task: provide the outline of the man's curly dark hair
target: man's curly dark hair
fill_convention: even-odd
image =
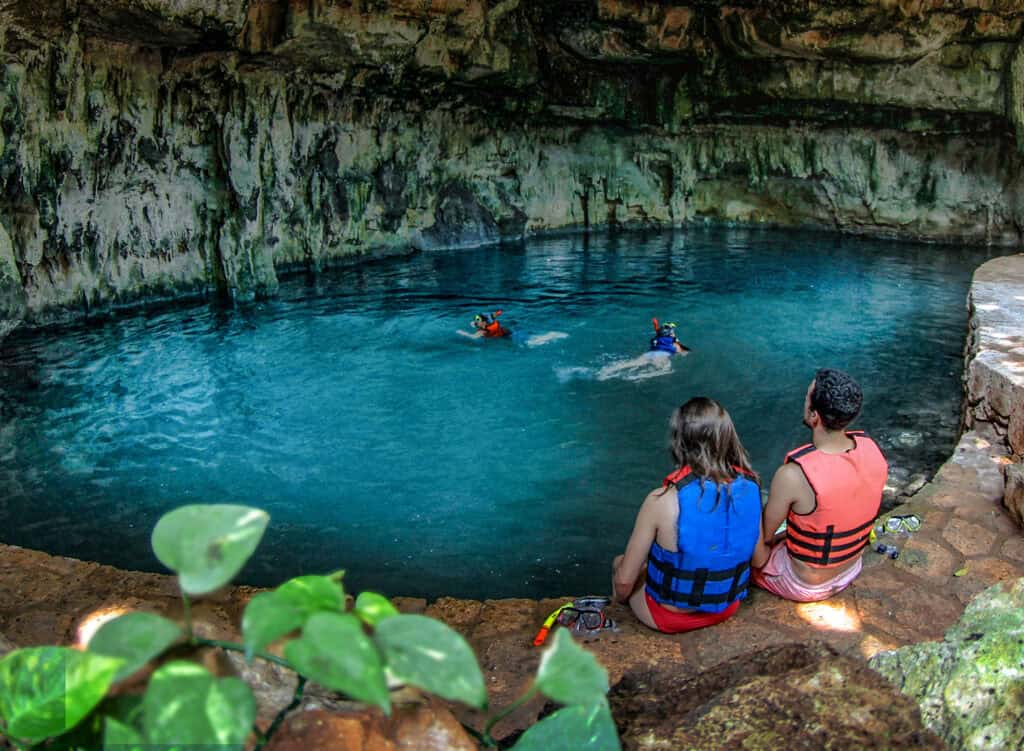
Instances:
[[[824,427],[829,430],[841,430],[854,420],[860,412],[863,401],[863,393],[858,383],[846,373],[838,370],[825,368],[817,371],[810,401],[811,407],[821,417]]]

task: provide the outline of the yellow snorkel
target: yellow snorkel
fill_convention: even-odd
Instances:
[[[550,630],[563,610],[574,605],[571,600],[560,606],[547,617],[532,642],[533,646],[542,646],[546,639]]]

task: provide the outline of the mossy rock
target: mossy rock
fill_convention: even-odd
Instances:
[[[0,225],[0,340],[21,323],[26,313],[26,302],[25,295],[16,263],[10,238],[4,228]]]
[[[1024,747],[1024,578],[1014,583],[997,585],[982,592],[969,604],[959,622],[949,629],[942,643],[923,643],[876,655],[870,662],[871,666],[919,704],[925,724],[954,748],[995,750]]]
[[[720,749],[811,751],[850,749],[926,749],[937,751],[945,746],[939,738],[922,727],[918,709],[909,698],[900,695],[861,660],[842,655],[822,642],[778,645],[731,659],[699,674],[687,676],[679,665],[659,665],[627,672],[609,692],[609,702],[625,749],[640,751],[678,749],[716,751]]]

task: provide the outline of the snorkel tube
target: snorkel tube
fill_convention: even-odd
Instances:
[[[536,647],[542,646],[545,642],[550,630],[564,609],[574,606],[571,600],[560,606],[546,618],[533,640],[532,644]]]

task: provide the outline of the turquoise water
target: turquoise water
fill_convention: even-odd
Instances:
[[[268,586],[293,575],[347,569],[350,590],[375,589],[391,595],[534,596],[605,591],[609,559],[623,549],[642,498],[669,470],[667,421],[673,408],[694,395],[713,395],[730,410],[757,470],[769,477],[785,451],[809,439],[800,421],[804,391],[818,366],[843,367],[861,380],[867,396],[861,426],[877,437],[898,472],[935,468],[952,450],[958,420],[967,284],[986,251],[901,245],[813,234],[713,230],[671,234],[547,238],[514,245],[382,261],[285,284],[280,299],[230,310],[207,306],[135,315],[58,330],[16,333],[0,347],[0,541],[133,568],[161,570],[149,550],[149,532],[160,514],[182,503],[248,503],[270,511],[272,526],[241,580]],[[679,338],[694,351],[664,372],[628,371],[602,381],[601,368],[645,351],[653,315],[679,323]],[[472,341],[456,335],[477,312],[499,308],[517,340]],[[531,348],[523,340],[552,330],[568,337]]]

